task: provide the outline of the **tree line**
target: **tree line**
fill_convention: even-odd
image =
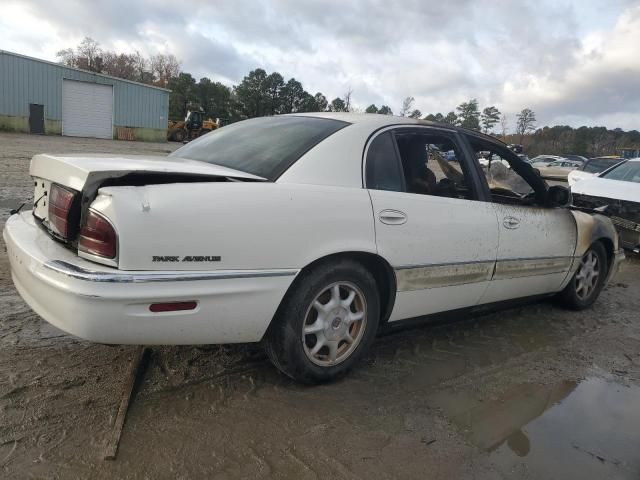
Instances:
[[[180,63],[173,54],[157,54],[146,57],[136,51],[132,54],[119,53],[101,49],[98,42],[89,37],[85,38],[77,47],[64,49],[57,52],[57,56],[62,64],[72,67],[151,85],[167,88],[170,81],[180,73]]]
[[[205,77],[196,80],[190,73],[182,71],[180,61],[172,54],[158,54],[145,57],[138,52],[127,54],[105,50],[93,39],[87,37],[75,48],[60,50],[57,55],[62,63],[73,67],[170,89],[169,118],[175,120],[184,118],[188,110],[201,109],[209,116],[220,118],[224,124],[255,117],[289,113],[327,111],[338,112],[361,111],[353,106],[351,88],[341,96],[330,100],[321,92],[312,93],[305,90],[301,82],[293,78],[286,79],[278,72],[269,73],[260,67],[250,71],[238,84],[231,87]],[[640,133],[635,130],[625,132],[620,129],[609,130],[604,127],[582,127],[575,129],[569,126],[560,126],[536,128],[536,112],[526,107],[515,115],[514,127],[511,131],[509,118],[494,106],[480,107],[475,97],[462,103],[447,113],[431,113],[424,116],[419,109],[414,108],[415,98],[409,95],[403,100],[398,115],[445,123],[491,134],[509,143],[523,144],[528,155],[569,153],[588,156],[615,154],[619,148],[640,148]],[[371,104],[364,109],[365,113],[393,115],[391,106]]]

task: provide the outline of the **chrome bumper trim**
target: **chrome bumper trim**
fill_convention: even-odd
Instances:
[[[161,272],[149,271],[130,272],[120,271],[109,272],[86,269],[60,260],[52,260],[44,263],[44,267],[55,272],[73,278],[93,282],[120,283],[141,283],[211,280],[220,280],[269,277],[292,276],[297,274],[299,270],[293,269],[249,270],[192,271]]]

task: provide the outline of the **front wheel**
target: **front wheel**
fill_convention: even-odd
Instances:
[[[603,246],[600,242],[595,242],[587,251],[583,256],[577,270],[570,282],[560,294],[560,299],[563,304],[568,307],[579,311],[592,305],[598,297],[603,287],[608,271],[606,252]]]
[[[316,266],[301,275],[283,301],[269,330],[265,341],[267,354],[277,368],[295,380],[305,383],[319,383],[333,380],[345,374],[367,350],[375,338],[379,320],[379,301],[376,283],[372,275],[361,264],[348,260]]]

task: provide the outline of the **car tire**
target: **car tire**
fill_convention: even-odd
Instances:
[[[564,290],[560,293],[559,298],[562,304],[570,309],[579,310],[587,308],[593,304],[598,297],[604,285],[609,268],[605,249],[601,242],[595,242],[585,253],[580,261],[580,265]]]
[[[380,314],[380,302],[376,282],[371,273],[359,263],[348,259],[335,262],[320,264],[304,272],[298,277],[278,309],[265,338],[265,349],[270,359],[278,369],[296,381],[307,384],[314,384],[332,381],[345,375],[370,347],[377,333]]]

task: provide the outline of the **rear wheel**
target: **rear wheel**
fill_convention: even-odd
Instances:
[[[375,279],[363,266],[353,261],[345,260],[335,263],[320,265],[304,273],[284,300],[269,331],[265,342],[267,353],[276,367],[295,380],[305,383],[319,383],[333,380],[345,374],[367,350],[375,338],[379,319],[379,300]]]
[[[606,252],[603,246],[600,242],[595,242],[587,251],[583,256],[576,272],[571,280],[560,295],[560,299],[565,306],[573,309],[580,310],[588,307],[593,304],[598,297],[604,285],[608,270]]]

